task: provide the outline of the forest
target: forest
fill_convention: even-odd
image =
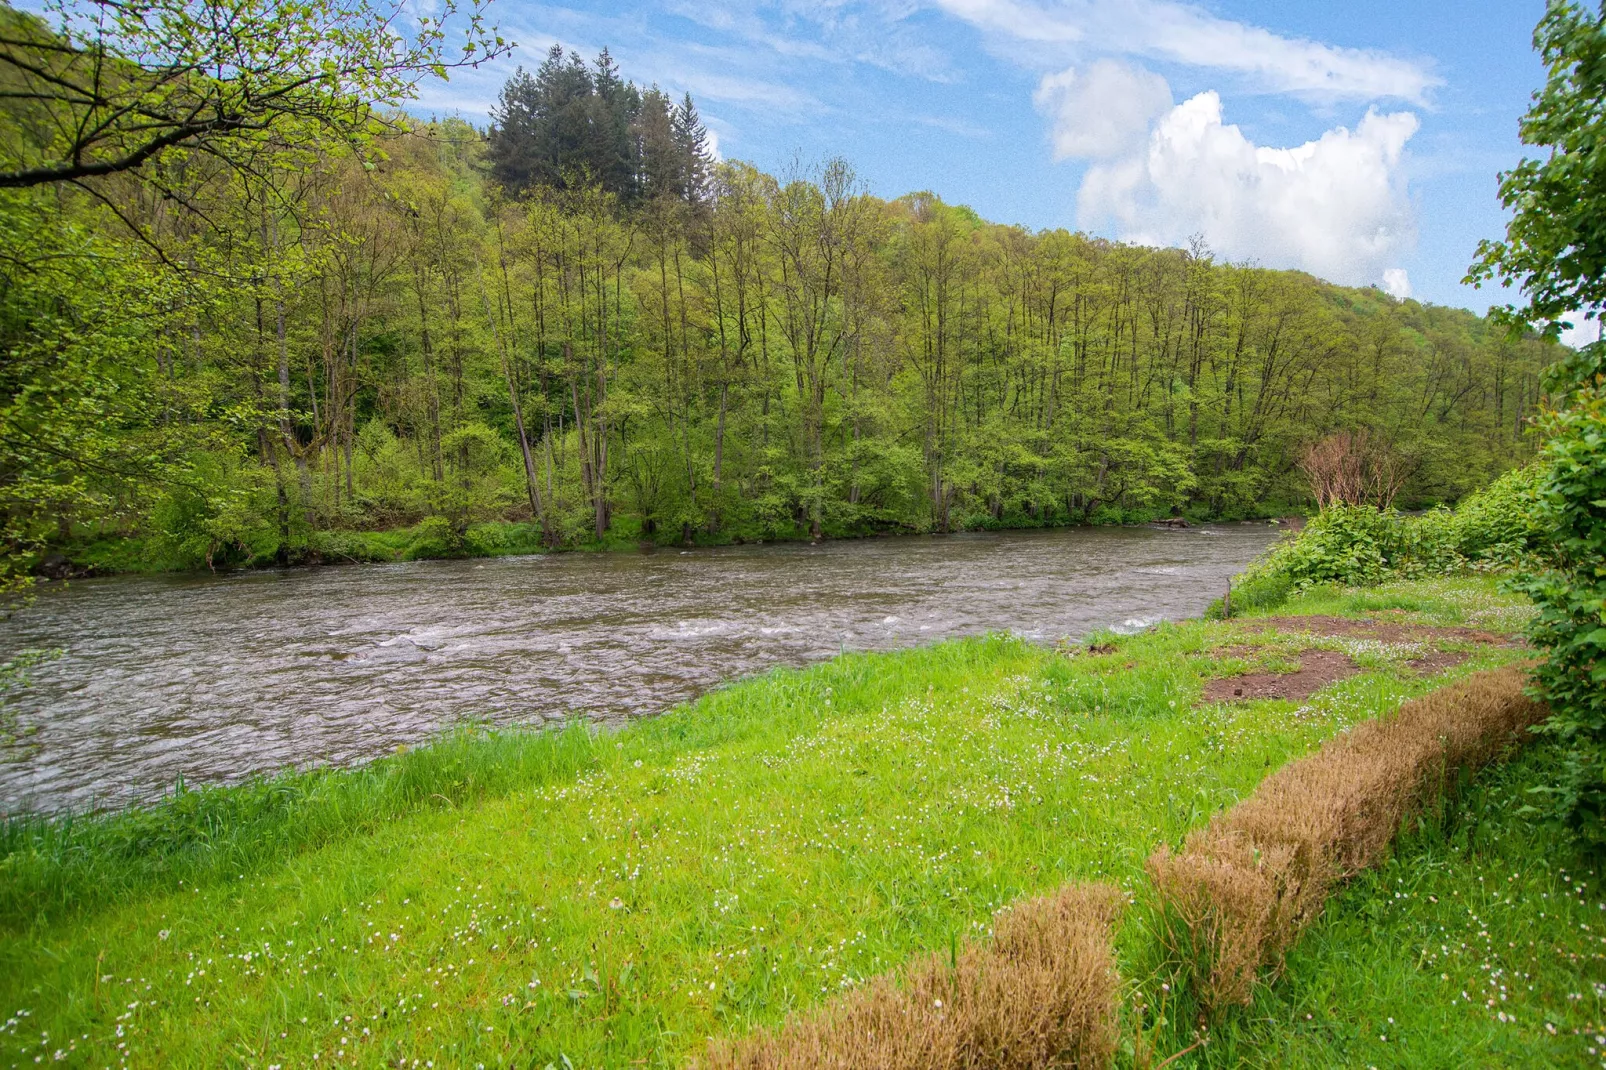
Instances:
[[[15,571],[92,546],[133,546],[122,562],[191,567],[660,541],[699,542],[1131,521],[1171,515],[1215,519],[1275,515],[1308,501],[1301,453],[1331,432],[1366,430],[1408,469],[1401,505],[1451,502],[1532,454],[1527,428],[1558,347],[1470,314],[1215,257],[1201,238],[1185,249],[1143,249],[1077,233],[991,223],[926,191],[888,199],[871,194],[847,161],[798,162],[777,176],[713,153],[694,102],[632,85],[605,52],[592,63],[556,47],[536,72],[517,71],[484,129],[462,118],[425,120],[382,108],[333,133],[326,113],[277,115],[240,144],[186,143],[123,169],[46,174],[76,100],[12,101],[0,109],[5,173],[0,184],[0,495],[7,559]],[[6,7],[9,83],[27,85],[63,39]]]

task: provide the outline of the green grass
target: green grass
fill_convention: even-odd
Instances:
[[[952,948],[1006,902],[1071,879],[1102,877],[1137,889],[1145,856],[1251,790],[1267,772],[1348,726],[1437,685],[1402,666],[1410,651],[1380,644],[1353,652],[1367,671],[1304,702],[1193,709],[1204,674],[1225,669],[1206,654],[1213,645],[1259,643],[1276,659],[1281,640],[1196,621],[1117,641],[1113,654],[1068,656],[1000,636],[889,654],[845,656],[821,666],[748,680],[610,736],[460,738],[351,772],[290,778],[188,797],[144,812],[80,820],[70,828],[13,827],[5,841],[0,949],[0,1066],[65,1052],[74,1065],[396,1065],[400,1058],[446,1066],[674,1066],[712,1035],[776,1021],[925,950]],[[1425,621],[1511,627],[1524,610],[1481,579],[1304,595],[1281,612],[1345,613],[1393,599]],[[469,788],[436,793],[453,762],[479,770]],[[1458,674],[1518,656],[1503,648],[1479,650]]]
[[[596,764],[600,744],[592,732],[578,725],[545,733],[459,730],[421,749],[407,750],[356,769],[295,772],[226,788],[180,789],[161,804],[112,815],[53,818],[24,815],[0,822],[0,933],[45,925],[68,914],[140,895],[254,872],[326,843],[373,829],[409,813],[464,806],[478,800],[573,777]]]

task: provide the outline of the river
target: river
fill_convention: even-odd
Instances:
[[[829,658],[842,650],[883,650],[1005,629],[1039,641],[1198,615],[1240,569],[1274,539],[1277,529],[1256,523],[1183,529],[1105,528],[751,546],[632,554],[572,554],[197,575],[109,577],[50,587],[4,626],[0,658],[28,648],[61,650],[61,656],[32,670],[30,685],[13,695],[3,715],[17,741],[0,745],[0,811],[80,809],[151,799],[183,779],[190,784],[225,783],[282,767],[356,763],[421,740],[463,719],[503,724],[541,724],[581,715],[612,724],[654,713],[738,677]]]

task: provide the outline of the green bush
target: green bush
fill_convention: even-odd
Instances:
[[[349,531],[319,531],[309,535],[309,552],[325,562],[378,562],[395,560],[395,554],[373,533]]]
[[[1596,343],[1553,366],[1547,374],[1546,389],[1560,404],[1543,417],[1545,475],[1537,495],[1539,518],[1555,538],[1552,567],[1530,571],[1518,585],[1540,610],[1529,635],[1548,655],[1537,673],[1538,688],[1555,713],[1541,730],[1560,739],[1566,756],[1553,782],[1542,790],[1554,815],[1567,821],[1597,848],[1606,847],[1606,345]]]
[[[154,563],[160,568],[177,570],[227,567],[274,558],[282,548],[269,473],[257,465],[220,453],[198,453],[189,459],[187,479],[170,487],[154,505],[149,518],[149,547]],[[293,539],[304,532],[297,510],[290,534]]]
[[[1461,503],[1454,512],[1440,507],[1415,516],[1366,506],[1334,505],[1311,520],[1298,535],[1284,538],[1233,583],[1233,612],[1275,607],[1295,591],[1326,583],[1347,587],[1370,586],[1389,580],[1453,574],[1469,568],[1508,568],[1552,559],[1554,521],[1540,507],[1539,489],[1548,478],[1548,465],[1537,463],[1513,470]]]
[[[1288,590],[1302,589],[1318,583],[1336,583],[1346,586],[1368,585],[1383,581],[1391,571],[1391,556],[1396,556],[1400,547],[1402,522],[1398,514],[1369,507],[1337,505],[1312,518],[1294,538],[1282,540],[1245,575],[1245,587],[1258,583],[1271,588],[1286,585]]]
[[[1507,472],[1485,488],[1468,497],[1455,509],[1456,535],[1460,551],[1469,561],[1482,562],[1495,567],[1510,566],[1550,552],[1553,540],[1549,517],[1539,509],[1539,494],[1549,474],[1549,466],[1541,460]]]
[[[1391,575],[1414,579],[1430,575],[1451,574],[1465,569],[1466,560],[1460,546],[1460,537],[1456,514],[1439,506],[1417,516],[1409,517],[1393,514],[1395,532],[1389,555]]]
[[[447,517],[432,516],[424,519],[413,530],[413,535],[403,555],[406,560],[435,559],[462,556],[465,550],[464,536]]]
[[[464,548],[469,554],[477,556],[490,556],[508,552],[511,545],[509,524],[488,523],[472,526],[465,533],[463,539]]]

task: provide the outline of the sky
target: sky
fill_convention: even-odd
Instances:
[[[1516,124],[1544,73],[1530,42],[1544,0],[1013,0],[648,0],[639,2],[496,0],[491,17],[520,46],[512,57],[425,87],[416,111],[459,115],[483,126],[501,85],[517,63],[534,68],[554,42],[590,58],[606,46],[632,81],[694,96],[721,154],[781,175],[838,156],[848,159],[870,192],[889,198],[925,189],[997,222],[1071,229],[1144,244],[1180,245],[1199,234],[1220,258],[1301,269],[1334,281],[1481,311],[1505,295],[1461,284],[1479,239],[1504,232],[1495,176],[1521,158]]]

